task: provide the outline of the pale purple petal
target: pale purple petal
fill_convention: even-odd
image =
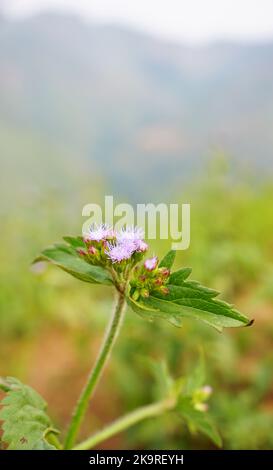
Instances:
[[[115,235],[117,236],[117,240],[120,242],[127,240],[138,241],[143,240],[144,236],[144,232],[142,228],[138,227],[127,227],[122,229]]]
[[[144,262],[144,267],[145,265],[146,270],[150,271],[154,270],[157,266],[158,261],[158,257],[156,256],[153,257],[148,259]]]
[[[135,241],[135,247],[137,248],[135,248],[137,252],[146,252],[148,249],[148,244],[142,240],[139,240]]]
[[[113,263],[117,262],[121,262],[121,261],[130,259],[134,250],[134,246],[133,248],[131,241],[130,244],[126,243],[116,243],[118,244],[107,243],[107,248],[105,251],[106,255],[110,258]]]
[[[93,224],[90,228],[88,232],[84,235],[84,239],[88,241],[95,241],[100,242],[98,241],[106,240],[113,237],[113,229],[109,226],[105,224],[99,224],[101,225]]]

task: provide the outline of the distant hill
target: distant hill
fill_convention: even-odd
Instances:
[[[192,47],[167,43],[146,35],[114,26],[101,26],[85,23],[76,17],[57,14],[44,14],[16,22],[0,19],[0,147],[4,133],[5,148],[1,149],[1,155],[8,156],[16,174],[18,158],[31,160],[31,168],[47,167],[46,152],[37,152],[37,141],[53,149],[55,158],[49,157],[51,168],[55,172],[54,159],[63,158],[56,166],[59,175],[65,167],[65,153],[69,155],[70,170],[62,172],[64,178],[83,167],[85,173],[94,174],[94,169],[103,175],[117,194],[142,200],[154,193],[154,186],[159,185],[161,194],[180,184],[199,167],[212,152],[219,149],[223,150],[235,161],[246,166],[268,170],[273,161],[273,44],[213,44],[202,47]],[[28,140],[27,147],[21,142],[25,134]],[[33,136],[35,154],[30,156]],[[14,145],[17,152],[11,152]],[[59,147],[62,155],[58,156]]]

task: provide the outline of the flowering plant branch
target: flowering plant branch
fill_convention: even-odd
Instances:
[[[126,304],[136,313],[145,319],[152,320],[162,318],[177,326],[181,326],[181,318],[186,317],[202,321],[220,331],[225,327],[247,326],[251,324],[248,318],[227,303],[217,299],[218,292],[203,286],[195,281],[188,281],[191,268],[182,268],[177,271],[171,272],[175,257],[175,252],[171,251],[159,262],[157,256],[144,259],[148,246],[140,229],[133,227],[116,231],[105,225],[91,227],[84,237],[64,237],[65,243],[56,244],[42,251],[35,261],[44,261],[54,264],[78,279],[93,284],[101,284],[114,287],[117,295],[117,302],[99,353],[75,408],[68,430],[64,445],[59,442],[56,431],[45,413],[46,405],[43,400],[35,391],[16,380],[10,378],[0,381],[0,386],[7,394],[2,403],[3,407],[0,413],[0,419],[4,421],[3,427],[3,442],[11,449],[61,449],[87,449],[92,447],[113,435],[144,419],[157,416],[168,411],[175,411],[186,421],[191,431],[199,430],[211,438],[217,445],[221,445],[221,439],[207,412],[207,400],[211,392],[211,387],[204,385],[203,369],[199,367],[192,377],[179,379],[175,381],[166,372],[165,377],[166,386],[163,398],[158,402],[140,408],[119,419],[83,442],[75,445],[76,439],[89,404],[119,332],[124,315]]]

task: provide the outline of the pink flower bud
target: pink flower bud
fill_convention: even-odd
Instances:
[[[140,292],[141,296],[145,298],[148,298],[149,296],[149,291],[147,289],[143,288],[142,288]]]
[[[170,274],[170,270],[167,268],[163,268],[161,272],[163,276],[164,277],[168,277]]]
[[[138,240],[137,247],[137,251],[142,252],[146,252],[148,249],[148,244],[145,242],[141,240],[139,242]]]
[[[95,247],[91,246],[88,248],[88,254],[92,255],[96,255],[97,253],[97,249]]]
[[[169,293],[169,289],[165,286],[161,286],[160,288],[160,292],[165,295],[167,295]]]
[[[78,249],[77,251],[80,256],[86,256],[87,255],[86,251],[82,249]]]
[[[153,271],[157,266],[158,260],[157,256],[154,256],[154,257],[147,259],[144,263],[144,265],[147,271]]]

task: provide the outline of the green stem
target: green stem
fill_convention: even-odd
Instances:
[[[119,292],[116,306],[102,345],[95,364],[87,380],[87,382],[82,392],[74,411],[65,442],[65,449],[70,449],[73,445],[78,434],[80,426],[87,410],[90,399],[101,376],[105,365],[110,355],[114,343],[118,335],[123,318],[125,309],[125,298],[123,293]]]
[[[135,424],[145,419],[158,416],[169,410],[171,410],[175,405],[173,398],[171,398],[145,406],[141,407],[126,415],[118,419],[112,423],[108,426],[99,431],[84,441],[74,447],[73,450],[86,450],[90,449],[94,447],[98,444],[115,435],[121,432]]]
[[[47,434],[46,437],[46,441],[54,446],[59,450],[63,450],[63,447],[61,443],[56,435],[56,434],[52,433]]]

